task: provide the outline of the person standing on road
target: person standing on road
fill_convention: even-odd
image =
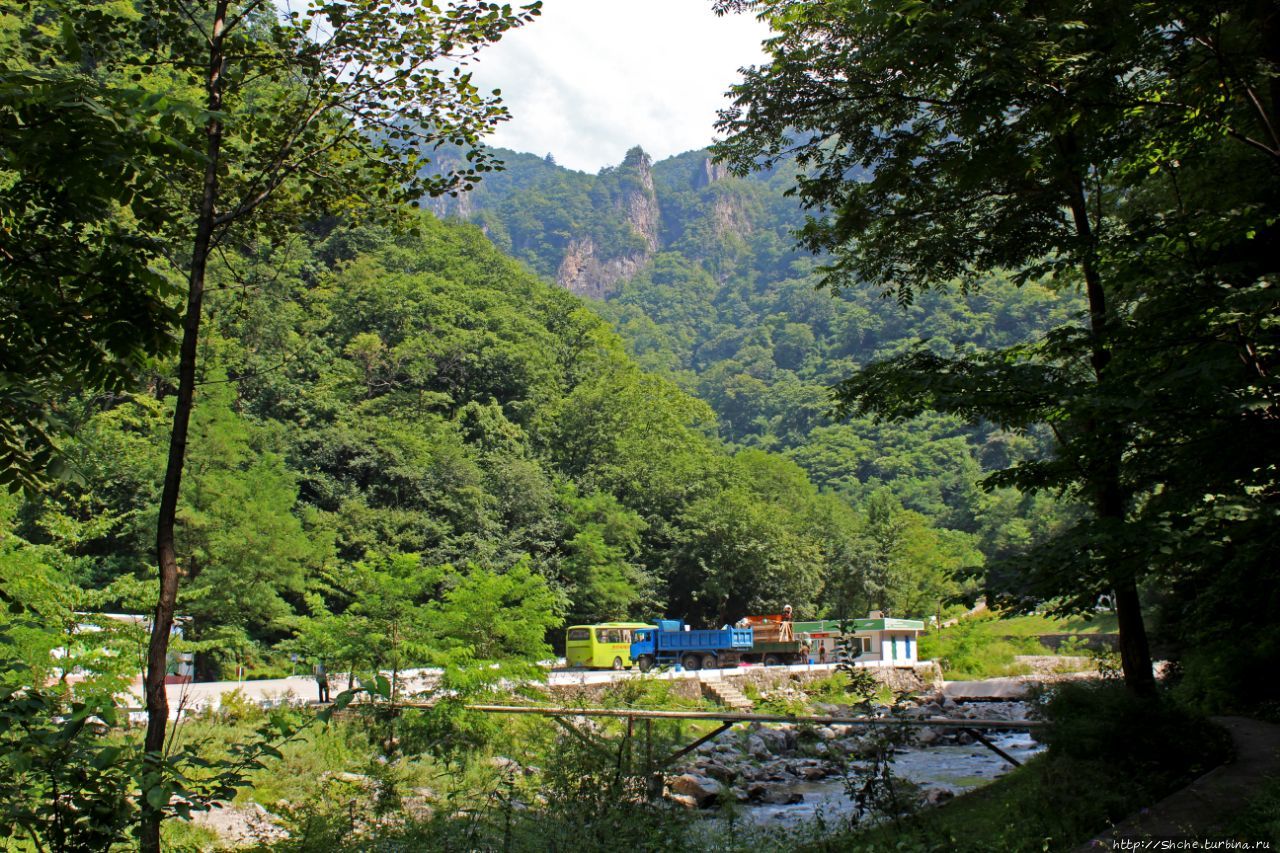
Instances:
[[[327,672],[323,659],[317,661],[314,669],[314,673],[319,695],[319,703],[330,703],[330,690]]]

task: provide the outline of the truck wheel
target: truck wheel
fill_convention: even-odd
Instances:
[[[615,657],[612,663],[612,669],[616,671],[620,671],[624,669],[623,660],[619,657]]]
[[[654,658],[649,655],[643,655],[638,658],[637,664],[641,672],[647,672],[651,670],[654,664]]]
[[[701,667],[701,656],[691,654],[684,657],[682,663],[685,669],[689,671],[698,671]]]
[[[765,655],[763,659],[763,664],[766,666],[775,666],[781,663],[779,656],[771,653]]]

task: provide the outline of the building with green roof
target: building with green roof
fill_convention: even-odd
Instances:
[[[861,645],[861,653],[855,662],[862,666],[895,666],[910,667],[918,663],[918,638],[926,624],[920,620],[891,618],[874,615],[870,617],[844,620],[855,641]],[[830,662],[836,659],[837,641],[841,636],[841,620],[796,621],[793,626],[795,633],[808,635],[811,639],[812,656],[815,662]]]

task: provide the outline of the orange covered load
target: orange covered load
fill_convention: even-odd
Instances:
[[[774,615],[749,616],[744,619],[745,623],[754,629],[754,633],[757,643],[782,642],[793,642],[792,622],[784,620],[781,614]]]

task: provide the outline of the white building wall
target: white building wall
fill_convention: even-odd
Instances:
[[[857,636],[865,640],[866,649],[856,661],[858,665],[885,666],[911,666],[918,662],[918,633],[913,631],[871,631],[858,633]],[[834,662],[837,649],[835,636],[813,637],[813,655],[816,662]],[[820,653],[825,650],[825,661]]]

